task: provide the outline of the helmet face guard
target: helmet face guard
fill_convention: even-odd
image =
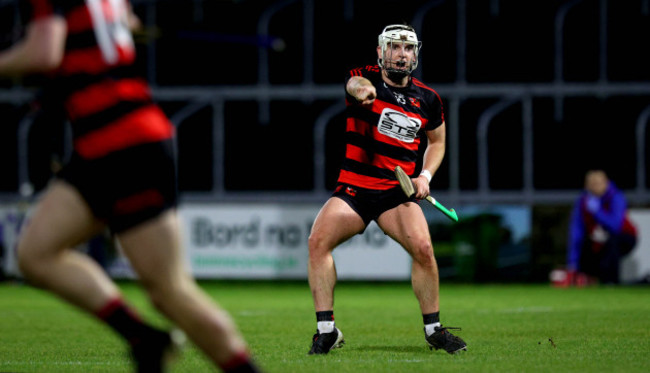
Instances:
[[[381,55],[378,59],[378,65],[387,72],[388,75],[399,79],[409,75],[417,68],[419,51],[421,47],[421,41],[418,41],[417,36],[414,30],[411,26],[397,24],[386,26],[382,32],[378,37],[378,44],[381,49]],[[402,48],[405,50],[412,47],[413,53],[413,57],[410,61],[406,61],[401,58],[394,58],[393,53]]]

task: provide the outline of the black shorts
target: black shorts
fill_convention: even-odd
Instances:
[[[344,184],[339,184],[334,191],[333,196],[340,198],[346,202],[363,220],[366,226],[373,220],[375,220],[383,213],[403,203],[410,202],[417,202],[414,196],[410,198],[405,195],[400,186],[387,190],[376,190],[366,189]]]
[[[59,177],[77,188],[90,207],[96,218],[106,222],[113,233],[119,233],[157,216],[168,209],[176,206],[178,197],[177,186],[175,153],[173,139],[139,145],[111,153],[101,158],[88,160],[74,153],[70,161],[60,172]]]

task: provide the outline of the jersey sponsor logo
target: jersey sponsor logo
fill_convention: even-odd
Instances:
[[[406,142],[411,143],[415,140],[417,133],[420,128],[422,123],[419,119],[410,117],[403,113],[389,108],[384,108],[380,117],[378,125],[378,130],[381,134]]]
[[[409,97],[409,101],[411,105],[419,108],[420,106],[420,101],[418,99],[413,97]]]

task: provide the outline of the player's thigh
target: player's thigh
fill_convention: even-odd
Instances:
[[[365,229],[365,224],[362,218],[344,201],[337,197],[332,197],[323,205],[314,222],[309,239],[310,250],[325,248],[331,250],[344,241],[361,232]]]
[[[28,217],[22,231],[18,249],[20,256],[41,256],[51,255],[65,249],[71,248],[86,241],[104,229],[105,225],[97,220],[81,195],[74,187],[63,181],[53,181],[37,204],[34,210]]]
[[[177,280],[185,275],[184,257],[181,249],[180,236],[180,230],[175,209],[169,209],[156,217],[116,235],[124,253],[141,280],[146,285],[164,285]]]
[[[392,238],[405,248],[408,252],[412,253],[417,249],[430,244],[430,236],[428,228],[428,224],[419,205],[412,202],[407,202],[385,212],[376,220],[380,227],[388,236]]]

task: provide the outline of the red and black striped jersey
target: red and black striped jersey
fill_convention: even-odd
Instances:
[[[67,29],[64,56],[61,64],[50,76],[51,82],[46,88],[43,100],[55,100],[64,105],[68,118],[72,125],[75,151],[84,158],[90,159],[102,157],[110,152],[141,144],[162,140],[173,136],[174,128],[159,108],[153,104],[149,86],[145,80],[134,72],[135,49],[128,23],[129,12],[127,0],[30,0],[32,22],[44,17],[60,16],[65,18]]]
[[[415,171],[417,161],[421,156],[419,148],[423,131],[434,130],[444,122],[442,101],[436,92],[415,78],[411,78],[407,87],[399,88],[390,86],[383,81],[380,67],[376,65],[351,70],[345,84],[354,76],[366,77],[376,87],[377,97],[371,106],[361,106],[346,90],[346,147],[345,156],[337,182],[348,184],[367,189],[386,190],[398,185],[393,169],[399,164],[407,174],[412,175]]]

